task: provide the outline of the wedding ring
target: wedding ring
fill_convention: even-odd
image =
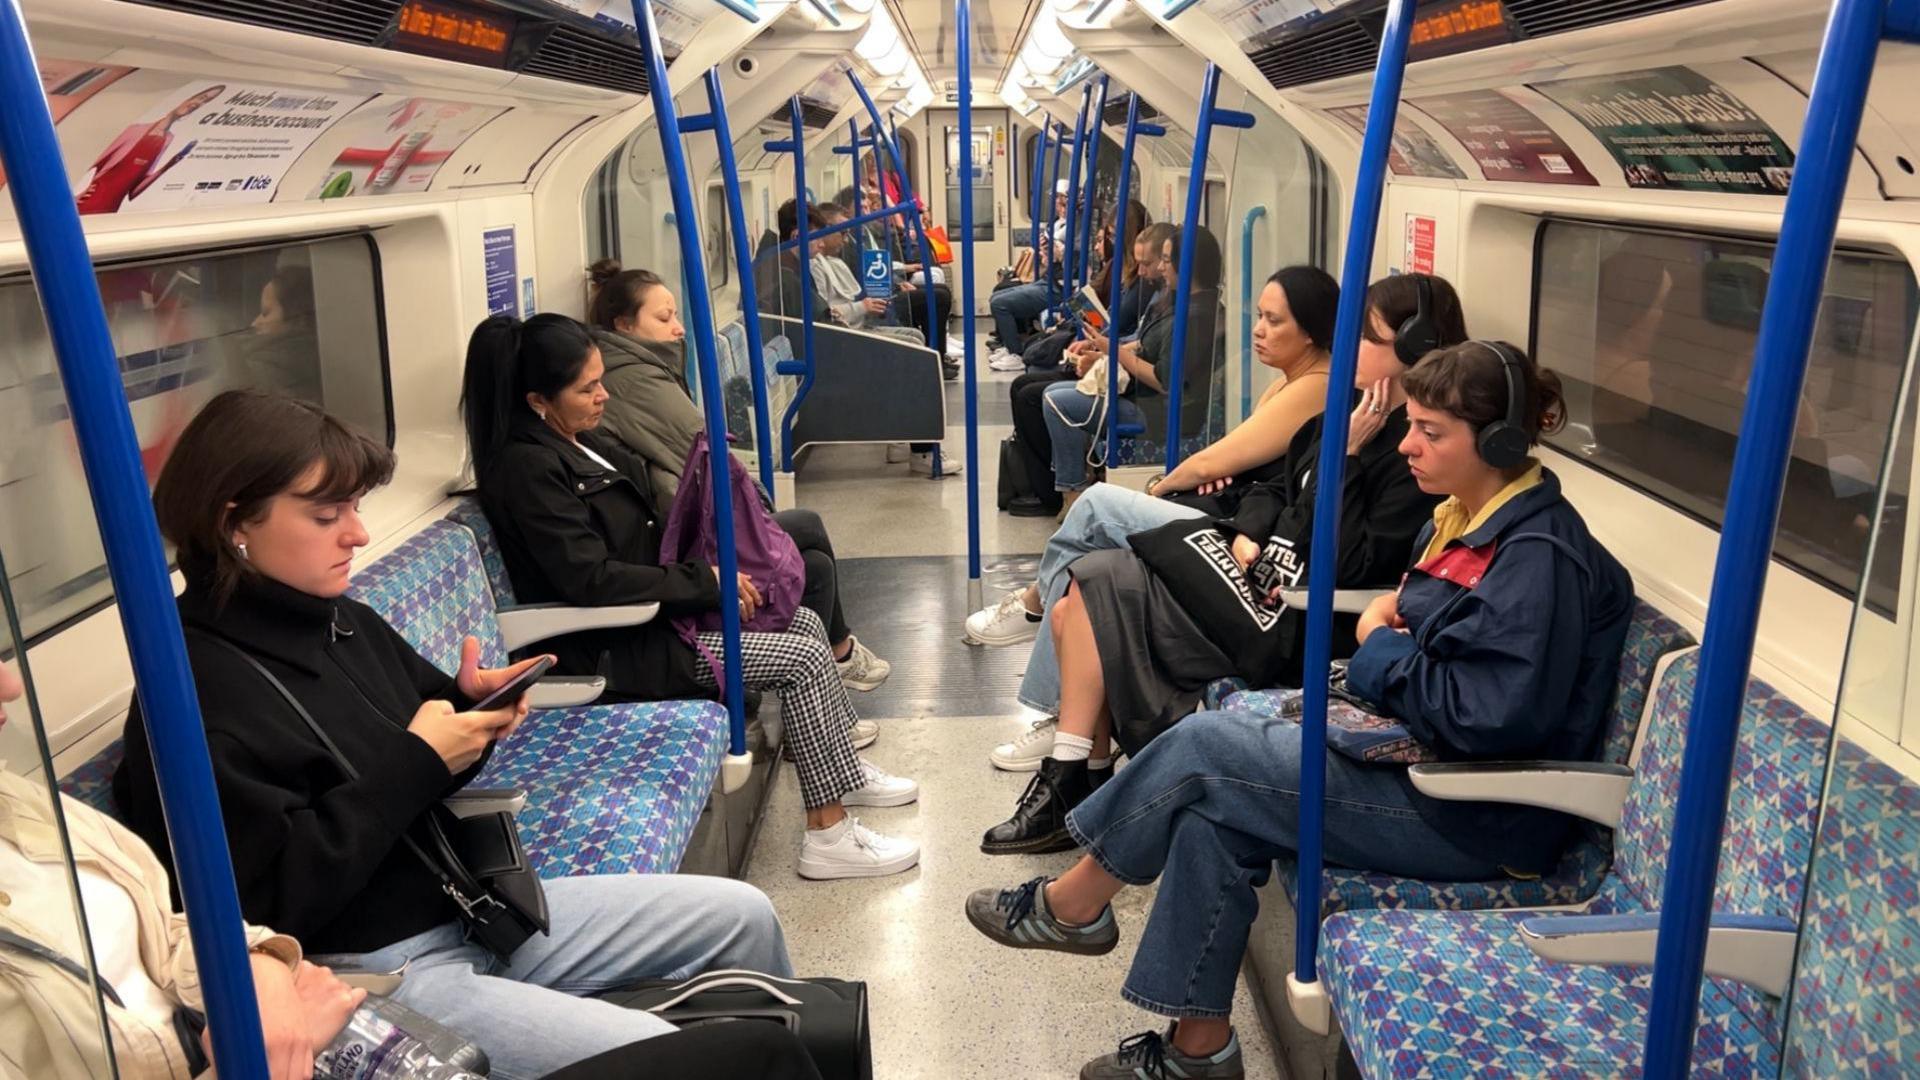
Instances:
[[[1384,411],[1382,406],[1378,404],[1373,404],[1370,411],[1374,414],[1380,414]]]

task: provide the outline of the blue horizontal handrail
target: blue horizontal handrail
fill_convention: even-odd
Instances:
[[[918,216],[918,207],[909,203],[902,203],[868,212],[860,213],[843,221],[809,231],[809,240],[818,240],[824,237],[860,228],[867,224],[886,218],[905,215]],[[781,242],[779,247],[783,252],[797,249],[800,241],[796,238]]]

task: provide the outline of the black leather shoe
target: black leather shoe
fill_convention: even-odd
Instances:
[[[1058,502],[1050,505],[1036,496],[1022,495],[1009,500],[1007,512],[1012,517],[1053,517],[1060,511]]]
[[[1066,827],[1066,815],[1089,796],[1093,791],[1086,760],[1064,762],[1049,756],[1042,760],[1040,767],[1023,794],[1012,817],[987,831],[980,848],[988,855],[1056,852],[1073,850],[1077,845]]]

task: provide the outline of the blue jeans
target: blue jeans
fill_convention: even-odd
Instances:
[[[1043,414],[1050,435],[1055,487],[1060,492],[1077,491],[1087,487],[1088,456],[1096,437],[1103,436],[1107,410],[1099,398],[1081,393],[1074,383],[1062,382],[1046,390]],[[1122,423],[1140,423],[1143,416],[1129,399],[1118,398],[1117,414]]]
[[[1048,541],[1041,557],[1037,580],[1044,616],[1017,696],[1022,705],[1048,713],[1057,712],[1060,692],[1060,673],[1051,633],[1051,609],[1065,594],[1071,579],[1066,571],[1075,560],[1094,551],[1126,548],[1128,536],[1175,521],[1204,516],[1202,511],[1113,484],[1101,483],[1088,488],[1067,514],[1063,523]]]
[[[1296,722],[1220,711],[1194,713],[1158,737],[1069,815],[1068,828],[1087,853],[1118,880],[1133,885],[1161,882],[1123,989],[1124,998],[1147,1011],[1171,1017],[1228,1017],[1247,937],[1259,906],[1254,889],[1267,882],[1273,859],[1298,850],[1301,729]],[[1431,800],[1414,790],[1402,765],[1363,765],[1331,752],[1327,756],[1324,850],[1327,862],[1431,880],[1481,880],[1501,877],[1499,867],[1456,848],[1442,823],[1451,804]],[[1303,932],[1314,932],[1315,918],[1302,917]]]
[[[395,999],[468,1038],[488,1053],[496,1080],[533,1080],[581,1059],[675,1030],[656,1016],[585,997],[648,979],[682,979],[712,969],[744,968],[784,977],[792,974],[783,932],[767,896],[743,882],[717,877],[660,874],[575,877],[545,881],[552,933],[530,937],[506,964],[479,945],[466,943],[458,923],[449,923],[360,957],[361,965],[376,970],[407,969]]]
[[[1023,352],[1026,341],[1020,329],[1021,325],[1039,317],[1048,307],[1048,286],[1043,282],[1033,282],[1000,290],[991,295],[990,310],[1001,346],[1016,354]]]

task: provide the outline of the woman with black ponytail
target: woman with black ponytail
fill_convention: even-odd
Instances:
[[[712,611],[720,604],[719,568],[695,562],[660,565],[660,544],[667,508],[657,504],[647,462],[598,429],[608,401],[601,352],[585,326],[563,315],[542,314],[525,321],[501,315],[480,323],[470,339],[461,401],[480,495],[519,601],[590,606],[660,603],[662,618],[640,626],[578,632],[542,644],[565,674],[606,674],[611,698],[634,700],[710,697],[718,691],[713,670],[674,632],[666,617]],[[801,876],[817,879],[882,876],[906,870],[918,862],[918,845],[876,834],[846,813],[846,806],[898,806],[917,800],[917,783],[886,774],[855,753],[877,739],[877,725],[858,718],[838,673],[820,616],[802,605],[786,633],[742,633],[742,675],[747,688],[779,691],[785,739],[797,764],[808,827],[799,862]],[[754,582],[743,573],[738,582],[743,617],[750,617],[761,601]],[[724,651],[720,634],[707,631],[700,642],[715,657]]]

